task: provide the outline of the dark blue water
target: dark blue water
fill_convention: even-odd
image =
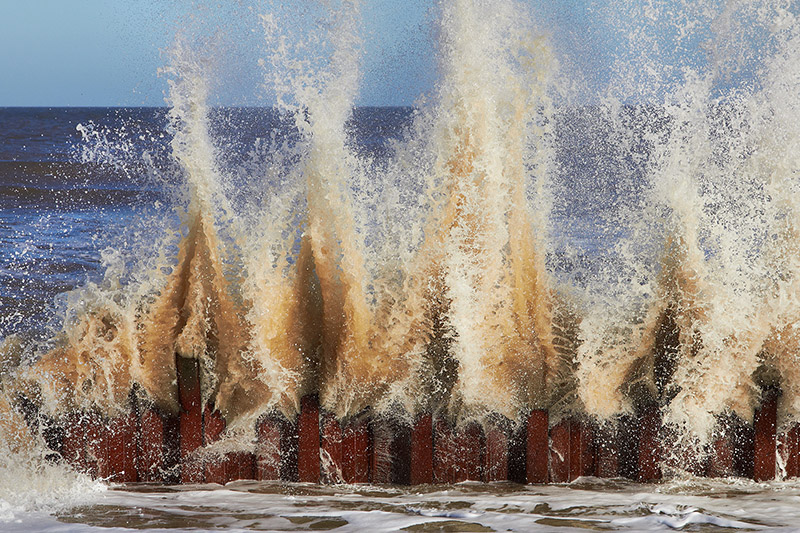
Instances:
[[[102,250],[113,249],[124,255],[140,253],[145,221],[177,226],[174,207],[184,205],[182,171],[171,155],[168,110],[163,108],[0,108],[0,338],[11,333],[46,334],[45,325],[57,325],[56,295],[103,277]],[[550,216],[553,229],[548,261],[551,270],[568,284],[581,284],[592,274],[597,257],[607,251],[609,239],[618,238],[621,230],[613,221],[613,211],[625,208],[641,192],[649,149],[633,131],[652,129],[651,110],[625,109],[615,126],[597,109],[583,108],[563,112],[555,118],[555,163],[552,177],[555,202]],[[235,168],[248,168],[258,147],[292,146],[299,139],[288,118],[269,108],[220,108],[212,110],[209,123],[220,170],[228,171],[229,193],[245,195],[268,187],[237,182]],[[390,152],[390,141],[405,133],[414,115],[412,108],[358,108],[347,127],[357,152],[378,162]],[[263,175],[243,173],[242,180],[266,179]],[[620,129],[628,132],[628,142],[613,136]]]
[[[101,252],[109,247],[124,253],[135,253],[128,236],[157,210],[171,223],[172,208],[181,203],[182,172],[170,155],[168,110],[164,108],[0,108],[0,338],[12,333],[41,334],[58,313],[54,300],[58,294],[102,278]],[[218,149],[219,166],[227,169],[243,164],[259,141],[270,145],[293,142],[293,131],[285,117],[268,108],[228,108],[213,110],[210,119],[211,134]],[[358,108],[349,127],[361,151],[378,157],[387,151],[387,141],[403,129],[412,113],[410,108]]]

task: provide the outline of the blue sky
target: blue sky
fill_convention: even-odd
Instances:
[[[0,0],[0,102],[0,106],[86,106],[163,105],[166,80],[156,72],[166,63],[162,52],[170,45],[178,28],[189,16],[206,17],[233,35],[240,32],[256,44],[261,36],[245,35],[257,26],[257,18],[238,2],[195,2],[171,0]],[[364,11],[365,29],[369,36],[366,59],[369,75],[362,98],[367,103],[385,104],[411,102],[430,81],[430,76],[409,75],[416,60],[430,61],[430,55],[418,41],[427,37],[421,33],[430,1],[367,0]],[[254,62],[235,70],[250,89],[248,94],[228,94],[225,103],[258,104],[253,89],[262,75]],[[406,43],[403,54],[399,54],[401,43]],[[395,85],[392,91],[386,85]]]
[[[174,32],[172,24],[178,14],[178,3],[87,0],[0,0],[0,92],[0,105],[56,106],[61,105],[129,105],[158,104],[162,100],[163,80],[157,80],[156,72],[161,63],[160,50],[168,45]]]
[[[169,47],[180,25],[197,26],[202,31],[223,35],[225,55],[219,77],[227,83],[217,103],[241,105],[270,104],[260,85],[264,74],[257,66],[258,55],[263,53],[264,40],[255,14],[271,4],[290,14],[313,0],[259,0],[263,7],[250,12],[248,0],[0,0],[0,106],[98,106],[163,105],[167,81],[156,73],[167,62],[162,51]],[[596,89],[609,80],[615,60],[634,58],[639,51],[672,54],[662,65],[676,59],[677,48],[668,40],[682,29],[669,13],[681,0],[659,0],[668,16],[651,24],[635,12],[641,4],[633,0],[555,0],[548,2],[526,0],[565,66]],[[363,20],[365,39],[364,73],[359,105],[409,105],[431,88],[435,75],[435,56],[431,42],[430,10],[435,0],[363,0]],[[657,34],[648,44],[629,39],[647,31]],[[689,39],[689,55],[698,48]],[[627,69],[636,74],[635,62]],[[706,4],[719,4],[718,0],[708,0]],[[622,73],[618,62],[613,68]]]
[[[96,106],[163,105],[166,80],[156,72],[166,63],[162,51],[169,47],[179,25],[186,23],[187,17],[207,18],[206,25],[220,27],[223,33],[244,36],[240,48],[259,47],[256,17],[248,11],[245,1],[204,2],[168,0],[0,0],[0,106]],[[411,104],[421,94],[429,90],[434,78],[435,60],[430,41],[429,20],[433,0],[364,0],[363,16],[366,46],[363,84],[359,103],[382,105]],[[237,80],[239,89],[228,90],[221,103],[254,105],[265,102],[255,97],[262,74],[254,64],[255,58],[248,57],[225,78]],[[557,1],[552,20],[585,37],[586,2],[582,0]],[[276,2],[284,6],[301,5],[308,0],[293,2]]]

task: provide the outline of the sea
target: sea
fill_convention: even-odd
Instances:
[[[0,204],[2,221],[0,242],[0,339],[13,333],[42,339],[62,327],[63,305],[59,307],[59,296],[90,282],[100,283],[107,268],[102,254],[130,251],[164,227],[179,225],[175,210],[184,207],[186,181],[171,155],[168,108],[0,108]],[[569,282],[586,285],[586,277],[599,270],[591,264],[601,256],[605,265],[611,260],[602,253],[609,248],[608,212],[638,201],[646,184],[645,174],[646,160],[634,161],[597,145],[597,139],[609,134],[599,110],[588,107],[567,110],[558,117],[558,162],[554,175],[559,179],[554,188],[569,187],[569,194],[561,194],[552,209],[550,269]],[[211,109],[209,127],[223,165],[240,171],[258,157],[253,154],[268,140],[270,146],[296,143],[296,133],[273,108],[228,107]],[[406,135],[416,113],[412,107],[358,107],[348,125],[355,152],[378,162],[389,155],[392,142]],[[624,114],[632,116],[652,114],[652,109],[629,107]],[[231,196],[239,194],[234,175]],[[617,239],[621,238],[620,228],[613,229]]]
[[[26,465],[6,465],[0,471],[0,531],[213,531],[560,531],[611,530],[634,531],[800,531],[800,480],[760,483],[743,479],[705,479],[681,475],[658,484],[641,484],[622,479],[580,478],[571,483],[539,486],[506,483],[415,486],[353,485],[323,486],[299,483],[239,481],[221,485],[121,484],[89,480],[50,455]],[[145,243],[164,229],[150,226],[178,227],[182,176],[171,166],[167,110],[163,108],[0,108],[0,338],[18,335],[44,344],[63,324],[67,294],[85,285],[102,283],[113,257],[133,266]],[[254,151],[260,139],[282,136],[291,144],[292,135],[272,108],[219,108],[211,111],[210,127],[229,166],[237,166],[236,158]],[[586,193],[571,196],[572,205],[558,208],[580,222],[554,235],[553,243],[578,241],[580,253],[552,251],[548,260],[554,272],[562,271],[574,283],[593,272],[592,262],[604,252],[589,229],[598,221],[586,204],[605,195],[612,204],[620,191],[587,188]],[[356,150],[380,158],[409,126],[415,111],[411,108],[357,108],[348,126]],[[596,159],[610,156],[598,150],[591,158],[574,158],[576,146],[592,147],[590,111],[571,110],[562,129],[571,133],[563,142],[561,173],[588,172],[587,168],[612,168]],[[639,172],[624,160],[626,177]],[[596,178],[595,183],[612,183],[611,177]],[[627,194],[638,194],[635,186]]]

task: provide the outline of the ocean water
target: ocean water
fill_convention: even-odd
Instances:
[[[322,530],[350,531],[506,531],[659,530],[714,531],[770,529],[792,531],[800,521],[800,482],[757,483],[740,479],[682,478],[656,485],[635,483],[622,479],[581,478],[573,483],[547,486],[464,483],[448,486],[318,486],[296,483],[234,481],[224,487],[212,485],[103,484],[71,472],[54,457],[33,459],[10,455],[19,467],[0,470],[0,525],[2,531],[198,530],[271,531]],[[3,187],[0,242],[3,335],[20,334],[44,340],[62,326],[64,308],[58,295],[103,280],[110,255],[120,255],[133,266],[142,239],[154,238],[144,225],[180,224],[174,213],[182,200],[174,184],[162,178],[170,172],[165,109],[15,109],[0,109]],[[594,231],[600,194],[613,201],[638,192],[615,187],[610,177],[594,175],[608,186],[569,198],[572,220],[585,220],[584,226],[573,225],[559,237],[581,253],[554,253],[547,261],[571,280],[598,272],[591,264],[603,256]],[[215,113],[228,166],[237,167],[236,157],[251,152],[259,139],[277,135],[292,137],[270,109],[218,109]],[[562,175],[586,173],[589,166],[613,173],[610,155],[599,151],[584,159],[574,155],[577,148],[591,146],[599,126],[592,109],[571,109],[560,118]],[[358,108],[351,127],[359,150],[381,157],[390,141],[401,136],[413,113],[407,108]],[[98,147],[125,147],[125,157],[115,153],[106,165],[97,154]],[[82,127],[118,137],[98,142],[81,134]],[[153,154],[148,167],[142,164],[145,154]],[[231,121],[244,127],[230,128]],[[145,236],[131,237],[137,230]]]
[[[0,298],[2,336],[24,332],[40,332],[55,315],[55,295],[74,289],[101,272],[101,251],[115,243],[136,218],[137,212],[145,201],[153,201],[157,192],[131,180],[120,169],[96,163],[82,164],[77,144],[82,141],[77,125],[98,121],[113,129],[120,118],[135,117],[157,126],[160,115],[163,130],[163,111],[95,109],[3,108],[0,112],[1,133],[0,176],[2,191],[2,294]]]
[[[504,483],[488,485],[468,482],[450,486],[421,486],[412,488],[360,485],[325,486],[237,481],[226,485],[192,485],[168,487],[147,485],[89,489],[37,507],[31,500],[25,505],[3,502],[0,512],[2,531],[209,531],[222,529],[232,531],[520,531],[661,531],[665,530],[718,532],[731,531],[798,531],[800,487],[795,483],[756,484],[750,481],[693,479],[655,485],[635,484],[622,480],[579,479],[569,485],[525,486]]]
[[[730,427],[749,425],[765,391],[779,391],[777,433],[782,442],[800,420],[800,125],[800,13],[792,1],[688,4],[657,3],[611,9],[603,21],[632,48],[606,64],[609,89],[586,102],[576,64],[523,3],[512,1],[444,0],[433,10],[438,71],[434,87],[411,108],[357,107],[364,45],[359,2],[326,3],[302,13],[246,13],[241,23],[266,43],[258,67],[277,105],[263,108],[215,107],[216,45],[190,28],[178,33],[162,68],[169,85],[165,109],[0,109],[0,529],[70,531],[96,528],[389,530],[434,531],[630,529],[747,530],[797,528],[800,490],[781,455],[775,482],[761,484],[741,479],[696,479],[682,472],[687,454],[703,458]],[[322,409],[344,420],[365,410],[408,419],[426,411],[459,423],[520,422],[531,409],[548,409],[551,423],[575,417],[613,424],[631,414],[659,413],[667,480],[655,485],[589,478],[559,485],[472,484],[401,487],[239,482],[220,486],[113,485],[76,473],[52,449],[53,435],[28,426],[33,407],[45,423],[77,409],[115,416],[129,409],[132,389],[141,400],[168,412],[178,409],[176,357],[199,360],[202,400],[222,414],[228,425],[221,446],[252,450],[254,421],[266,413],[295,417],[302,396],[317,393]],[[310,17],[321,31],[309,36],[295,17]]]
[[[101,256],[104,250],[114,248],[122,251],[134,245],[131,227],[138,225],[140,230],[155,217],[167,217],[183,199],[174,190],[181,185],[181,176],[170,168],[166,108],[0,108],[0,172],[2,231],[0,246],[0,338],[14,333],[46,336],[44,329],[57,315],[56,296],[81,286],[88,281],[100,281],[105,271]],[[276,113],[266,108],[227,108],[217,110],[214,122],[223,145],[226,164],[238,165],[254,147],[257,139],[269,138],[271,134],[290,135],[277,122]],[[409,108],[367,109],[359,110],[362,121],[354,123],[363,150],[379,154],[390,135],[403,126],[410,112]]]

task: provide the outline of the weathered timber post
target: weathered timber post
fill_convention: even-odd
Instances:
[[[753,477],[756,481],[773,480],[776,476],[776,441],[777,419],[777,402],[779,394],[777,390],[770,388],[764,392],[761,404],[754,414],[754,454]]]
[[[549,414],[547,410],[541,409],[536,409],[529,414],[527,426],[526,453],[526,482],[530,484],[548,483],[549,461]]]
[[[418,415],[414,423],[411,433],[411,447],[410,482],[412,485],[421,484],[428,484],[433,482],[433,461],[434,453],[433,430],[433,419],[431,413],[423,413]]]
[[[320,420],[318,395],[306,395],[301,400],[301,410],[298,420],[298,457],[297,461],[298,467],[298,480],[302,482],[319,483],[321,474],[320,453]]]
[[[201,483],[205,480],[202,461],[193,454],[203,446],[203,423],[199,360],[192,358],[186,358],[176,354],[176,367],[180,408],[179,422],[181,471],[180,477],[181,483]]]

